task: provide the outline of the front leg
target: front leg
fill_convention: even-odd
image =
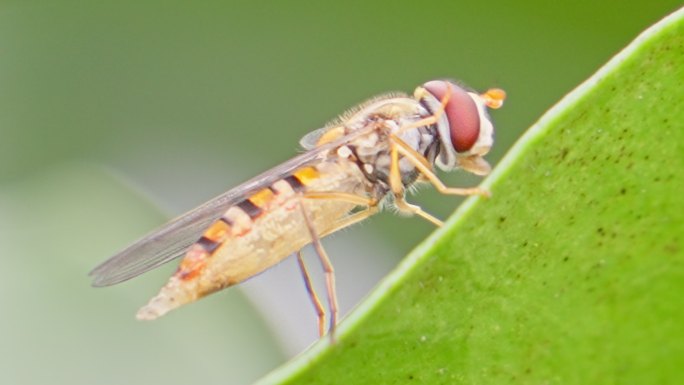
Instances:
[[[399,150],[396,143],[391,142],[390,153],[390,169],[389,182],[391,191],[394,197],[395,206],[402,212],[413,215],[417,215],[429,221],[437,226],[442,226],[443,222],[425,211],[419,206],[407,203],[405,199],[405,187],[402,181],[401,172],[399,166]]]

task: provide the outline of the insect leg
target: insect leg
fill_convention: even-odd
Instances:
[[[302,195],[303,198],[308,199],[338,200],[345,201],[361,206],[365,206],[366,209],[346,216],[337,221],[337,222],[333,228],[321,234],[323,236],[328,235],[346,227],[361,221],[373,215],[379,211],[378,201],[375,199],[350,193],[330,191],[328,192],[307,192]]]
[[[306,290],[310,298],[316,312],[318,321],[318,326],[319,336],[322,337],[325,333],[325,310],[322,305],[315,291],[313,286],[306,266],[302,256],[301,249],[297,253],[297,260],[305,285]]]
[[[399,138],[391,136],[391,139],[393,143],[392,147],[405,158],[408,159],[439,192],[446,195],[461,195],[466,196],[473,195],[490,196],[490,193],[486,190],[477,187],[471,188],[463,188],[447,187],[433,171],[431,167],[426,162],[424,157],[411,148]]]
[[[336,222],[334,227],[330,230],[322,234],[324,236],[335,232],[343,228],[350,226],[367,218],[373,215],[379,211],[378,205],[369,207],[365,210],[354,213],[347,216],[343,218]]]
[[[452,91],[451,84],[447,81],[447,91],[443,98],[440,101],[440,106],[432,114],[428,116],[400,127],[394,135],[399,135],[409,130],[425,126],[428,126],[436,124],[443,113],[451,96]],[[414,96],[418,101],[429,95],[432,95],[424,88],[419,86],[414,93]]]
[[[398,209],[403,212],[417,215],[429,221],[440,228],[444,223],[440,220],[432,215],[423,210],[420,206],[414,205],[406,202],[404,195],[395,195],[395,204]]]
[[[349,215],[339,220],[334,227],[322,235],[326,235],[365,219],[370,216],[376,213],[379,209],[377,201],[371,198],[343,192],[307,192],[302,195],[302,199],[309,199],[338,200],[347,201],[362,206],[367,206],[366,210],[360,211]],[[320,242],[320,237],[314,229],[308,214],[301,200],[300,205],[308,228],[311,234],[312,241],[326,273],[326,280],[329,305],[331,309],[331,323],[330,330],[332,331],[336,325],[337,311],[337,303],[334,280],[334,271],[327,255]],[[319,335],[324,335],[325,312],[313,288],[309,274],[300,251],[297,255],[298,262],[305,282],[306,289],[310,297],[318,316],[319,328]]]
[[[368,207],[377,206],[377,200],[367,197],[355,194],[348,193],[344,192],[328,191],[316,192],[318,191],[313,191],[309,192],[306,192],[301,196],[306,199],[340,200],[355,204],[359,206],[364,206]]]
[[[313,246],[317,253],[325,273],[327,293],[327,297],[331,315],[330,319],[329,334],[333,334],[337,322],[338,310],[338,304],[335,286],[335,280],[334,269],[330,260],[320,241],[320,237],[315,229],[311,218],[304,204],[303,198],[299,200],[299,202],[303,217],[309,231]]]
[[[405,188],[401,179],[401,174],[399,168],[398,147],[393,142],[390,149],[390,156],[391,160],[390,165],[389,183],[395,199],[395,205],[400,211],[420,216],[438,226],[442,226],[443,222],[425,211],[418,206],[410,204],[405,200]]]

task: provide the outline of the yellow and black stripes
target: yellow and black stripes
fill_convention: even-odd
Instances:
[[[277,195],[284,194],[290,195],[293,191],[297,193],[304,191],[311,181],[319,177],[319,173],[315,167],[309,166],[297,170],[293,173],[283,178],[282,181],[286,182],[291,190],[284,188],[283,184],[278,182],[251,195],[251,196],[235,205],[234,207],[238,208],[253,221],[262,215],[268,209],[268,205],[275,199]],[[230,219],[228,211],[225,217]]]
[[[212,254],[227,238],[230,234],[231,227],[228,222],[223,219],[225,218],[221,218],[214,222],[203,234],[196,244],[209,254]]]
[[[207,260],[213,256],[232,236],[241,236],[252,230],[255,225],[257,219],[266,213],[274,200],[281,195],[288,196],[305,191],[308,185],[320,175],[316,167],[308,166],[299,169],[268,187],[260,190],[231,207],[205,231],[198,241],[190,247],[179,267],[176,275],[183,280],[187,280],[197,277],[200,271],[205,267]]]
[[[212,254],[221,244],[221,242],[215,241],[208,238],[206,236],[202,236],[196,243],[196,244],[206,251],[208,254]]]
[[[296,171],[292,175],[298,182],[300,184],[305,187],[311,184],[311,182],[315,180],[320,177],[319,171],[314,167],[305,167]],[[293,189],[297,190],[293,186]]]
[[[252,202],[251,198],[249,198],[244,200],[236,205],[238,207],[253,220],[257,219],[257,218],[263,214],[263,208]]]
[[[305,187],[305,185],[301,182],[299,178],[298,178],[293,174],[283,179],[285,180],[295,192],[301,192]]]

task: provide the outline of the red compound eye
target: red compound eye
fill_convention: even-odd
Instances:
[[[465,152],[471,149],[478,139],[480,132],[480,115],[477,106],[474,101],[464,89],[454,83],[442,80],[434,80],[422,85],[429,92],[438,100],[442,103],[447,94],[449,98],[444,110],[446,116],[449,123],[450,135],[451,141],[454,148],[457,152]]]

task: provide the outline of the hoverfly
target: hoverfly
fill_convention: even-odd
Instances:
[[[446,171],[459,168],[478,175],[486,175],[491,169],[483,157],[493,145],[493,127],[486,108],[500,108],[506,95],[501,89],[491,89],[482,94],[471,92],[449,80],[434,80],[417,87],[412,96],[400,93],[382,95],[359,105],[327,125],[304,136],[300,142],[306,152],[174,219],[121,251],[91,271],[94,286],[108,286],[127,280],[182,256],[178,269],[154,298],[136,314],[138,319],[152,320],[178,307],[224,288],[241,282],[267,269],[293,254],[297,256],[307,290],[317,311],[319,335],[325,334],[325,311],[314,291],[300,252],[305,245],[312,244],[320,259],[325,272],[331,332],[337,321],[337,303],[332,265],[321,243],[321,238],[373,215],[384,205],[393,206],[401,212],[419,216],[439,226],[441,221],[405,199],[406,189],[418,182],[430,182],[440,193],[458,195],[488,195],[480,188],[452,188],[445,186],[434,172],[434,165]]]

